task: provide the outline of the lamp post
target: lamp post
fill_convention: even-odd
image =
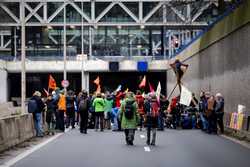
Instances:
[[[25,42],[26,42],[25,37],[25,7],[24,9],[25,4],[25,0],[24,0],[20,2],[21,16],[21,106],[22,112],[25,112],[26,108],[25,106],[26,92],[26,74],[25,59],[26,55],[25,46],[26,45]]]
[[[66,42],[66,4],[64,7],[64,19],[63,30],[64,28],[63,33],[63,57],[64,63],[63,78],[65,80],[67,80],[67,76],[66,65],[67,57]],[[66,87],[64,87],[65,93],[66,91]],[[65,3],[67,2],[64,0],[64,4]]]

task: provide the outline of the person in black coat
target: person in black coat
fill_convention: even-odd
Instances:
[[[221,93],[217,93],[216,96],[216,103],[215,112],[218,125],[219,125],[220,131],[223,135],[224,132],[224,125],[223,121],[224,111],[224,99]]]
[[[39,137],[43,137],[44,135],[44,131],[42,127],[42,112],[44,111],[45,105],[42,100],[41,97],[41,93],[39,91],[35,91],[35,92],[31,98],[30,100],[34,100],[36,103],[36,107],[37,105],[35,112],[33,113],[34,123],[36,131],[36,136]]]
[[[47,98],[46,104],[47,108],[46,113],[46,120],[48,127],[48,134],[52,133],[50,134],[54,135],[55,134],[56,118],[56,112],[57,102],[54,98],[53,100],[51,93]]]
[[[75,96],[73,91],[71,90],[70,89],[67,93],[66,100],[66,106],[67,108],[66,113],[67,117],[66,124],[66,128],[68,128],[71,124],[73,130],[75,127],[75,104],[74,106],[75,102],[74,104],[75,100]]]
[[[89,100],[87,91],[84,90],[80,93],[79,94],[77,102],[78,100],[78,111],[80,115],[80,133],[82,133],[87,134],[88,122],[89,114],[89,110],[91,106],[91,101]]]

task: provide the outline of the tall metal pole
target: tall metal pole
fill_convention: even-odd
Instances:
[[[25,50],[25,19],[25,9],[24,11],[25,0],[24,0],[20,2],[21,8],[20,15],[21,13],[21,105],[22,113],[24,113],[26,109],[25,105],[26,93],[26,76],[25,59],[26,55]]]
[[[82,16],[81,23],[82,21],[81,30],[81,51],[82,65],[82,72],[81,70],[82,76],[81,75],[82,81],[82,90],[85,89],[86,89],[85,82],[86,84],[84,73],[84,57],[83,59],[84,51],[84,30],[83,21],[84,21]],[[81,2],[81,9],[83,12],[83,2]]]
[[[63,54],[64,58],[63,56],[64,60],[64,72],[63,79],[66,80],[67,80],[67,76],[66,65],[67,58],[66,45],[66,4],[64,7],[64,26],[63,30],[64,28],[63,35]],[[66,3],[65,0],[64,3]],[[65,90],[66,92],[66,87]]]
[[[92,29],[90,25],[89,28],[89,56],[92,60]]]

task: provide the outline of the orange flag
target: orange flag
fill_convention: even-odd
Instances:
[[[51,76],[53,75],[49,75],[49,86],[48,84],[49,89],[55,90],[57,86],[56,83],[55,79]]]
[[[146,77],[145,75],[141,82],[139,86],[139,88],[142,88],[146,86]]]
[[[99,76],[92,82],[95,83],[97,86],[100,85],[100,77]]]

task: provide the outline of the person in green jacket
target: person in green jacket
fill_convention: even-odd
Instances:
[[[111,123],[110,121],[111,117],[112,109],[114,105],[114,101],[112,97],[108,92],[105,99],[105,105],[104,120],[104,127],[108,129],[111,129]]]
[[[93,102],[93,105],[92,103],[95,113],[95,130],[97,131],[99,128],[99,121],[100,123],[100,127],[102,132],[104,128],[104,116],[105,102],[103,98],[102,99],[102,95],[101,93],[97,93],[97,95]]]
[[[125,99],[121,104],[121,125],[124,130],[125,134],[125,138],[127,146],[128,145],[133,145],[134,138],[135,134],[135,130],[137,129],[137,126],[139,118],[137,111],[137,104],[133,93],[132,92],[128,92]]]

